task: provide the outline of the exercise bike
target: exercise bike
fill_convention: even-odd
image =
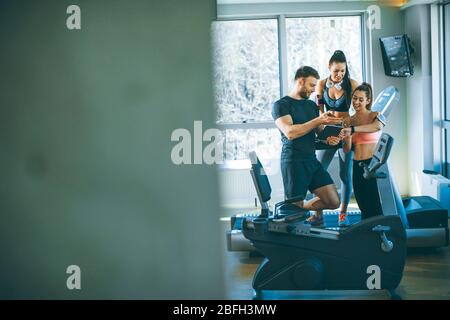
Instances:
[[[374,289],[386,289],[392,294],[401,281],[406,257],[406,233],[403,222],[398,214],[382,215],[367,219],[344,229],[312,227],[304,221],[299,213],[295,219],[289,219],[289,215],[278,219],[276,215],[243,219],[242,233],[265,258],[258,268],[254,276],[253,283],[257,298],[261,298],[263,290],[363,290],[372,289],[370,284],[371,272],[376,269],[380,281]],[[377,151],[372,162],[366,169],[367,178],[378,178],[379,174],[378,170],[386,164],[393,142],[389,135],[384,133],[377,146]],[[270,197],[264,178],[256,177],[255,182],[260,200]],[[253,166],[261,166],[258,160]]]

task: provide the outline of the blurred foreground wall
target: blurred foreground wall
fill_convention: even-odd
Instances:
[[[21,1],[0,1],[0,298],[114,299],[119,298],[132,299],[223,298],[224,291],[218,205],[217,180],[214,167],[205,165],[177,166],[171,162],[171,133],[177,128],[185,128],[192,132],[194,120],[202,120],[204,129],[213,127],[213,115],[210,72],[210,42],[211,0],[161,0]],[[81,290],[69,291],[66,286],[66,267],[77,264],[81,269]],[[77,4],[81,9],[81,30],[67,30],[67,6]]]

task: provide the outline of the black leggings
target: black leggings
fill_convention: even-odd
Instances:
[[[379,196],[377,182],[375,178],[369,179],[365,179],[363,175],[364,173],[363,167],[360,167],[359,163],[364,163],[368,165],[372,159],[365,160],[353,160],[353,182],[354,194],[359,207],[361,211],[361,220],[366,219],[378,215],[382,215],[382,209],[381,202]]]

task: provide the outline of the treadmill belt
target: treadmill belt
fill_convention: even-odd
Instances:
[[[329,228],[339,228],[338,223],[339,211],[335,210],[325,210],[323,214],[324,214],[324,227],[328,229]],[[352,210],[347,212],[348,218],[350,222],[350,225],[360,222],[361,218],[361,214],[360,210]]]
[[[340,229],[338,225],[338,221],[339,211],[337,210],[323,210],[324,218],[324,224],[323,228],[329,229],[333,229],[337,230]],[[246,214],[242,215],[238,215],[234,217],[232,228],[234,230],[242,230],[242,226],[243,220],[247,217],[253,217],[257,218],[258,214]],[[355,224],[361,220],[361,214],[360,210],[351,210],[347,212],[350,224]]]

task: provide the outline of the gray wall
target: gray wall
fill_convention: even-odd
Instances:
[[[408,168],[408,140],[406,136],[407,125],[406,121],[407,111],[407,105],[406,80],[403,78],[394,78],[385,76],[383,67],[380,47],[379,42],[379,37],[396,35],[404,33],[404,17],[399,8],[391,7],[381,6],[381,29],[372,31],[371,53],[373,62],[372,69],[374,93],[377,94],[384,88],[388,86],[393,85],[397,87],[402,97],[396,109],[392,111],[385,130],[395,138],[395,146],[392,153],[391,160],[391,164],[395,174],[401,195],[409,195]],[[324,3],[290,3],[268,4],[240,4],[218,5],[218,12],[219,16],[230,16],[234,14],[243,15],[294,14],[305,14],[310,13],[321,14],[329,12],[342,13],[360,12],[366,10],[368,6],[378,2],[328,2]]]
[[[66,27],[66,7],[74,1],[1,1],[0,6],[0,70],[0,142],[1,198],[0,223],[0,298],[92,298],[211,299],[224,297],[223,268],[217,185],[215,169],[207,165],[176,166],[171,163],[171,132],[178,127],[193,130],[193,120],[203,120],[203,128],[212,128],[214,120],[210,73],[210,38],[211,1],[158,0],[146,1],[78,0],[82,13],[82,31],[69,31]],[[80,265],[82,272],[82,291],[69,291],[66,287],[66,267],[73,264]]]
[[[407,96],[406,79],[402,78],[389,77],[384,74],[384,70],[381,51],[379,41],[380,37],[396,35],[400,35],[404,33],[404,17],[399,8],[382,7],[381,16],[381,30],[374,29],[372,35],[373,81],[374,92],[377,94],[384,88],[391,85],[395,86],[399,90],[400,96],[400,100],[397,106],[391,113],[384,131],[393,136],[395,140],[390,159],[391,167],[399,188],[400,195],[409,195],[410,191],[408,178],[409,174],[409,166],[407,129],[407,114],[409,107]]]
[[[429,48],[430,44],[430,31],[429,10],[428,6],[415,6],[405,10],[405,30],[410,37],[415,49],[414,60],[414,74],[411,78],[407,80],[407,89],[408,93],[407,98],[409,108],[408,109],[407,117],[408,143],[415,148],[410,148],[408,154],[411,172],[408,178],[410,182],[410,188],[413,195],[417,194],[420,190],[419,184],[420,178],[420,173],[424,168],[424,131],[426,128],[423,119],[425,108],[429,107],[431,112],[431,72]]]

